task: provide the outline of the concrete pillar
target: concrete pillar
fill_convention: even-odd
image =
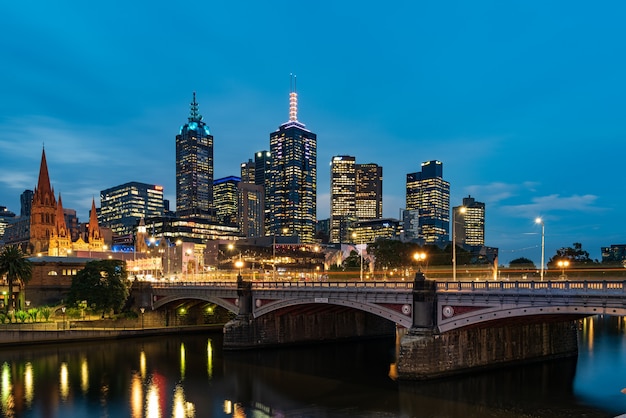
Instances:
[[[413,324],[410,333],[432,333],[436,326],[435,320],[436,294],[436,282],[431,280],[427,280],[422,271],[415,272],[413,287]]]
[[[241,274],[238,274],[237,279],[237,290],[239,305],[239,312],[236,319],[243,320],[248,320],[252,318],[252,295],[251,282],[243,280]]]

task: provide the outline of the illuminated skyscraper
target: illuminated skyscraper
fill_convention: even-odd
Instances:
[[[256,152],[254,160],[255,168],[255,177],[254,182],[255,184],[263,187],[264,201],[264,235],[270,235],[270,200],[267,192],[270,190],[271,156],[271,151],[263,150]]]
[[[290,104],[289,121],[280,125],[278,130],[270,134],[270,152],[271,156],[270,185],[267,193],[270,203],[270,214],[269,224],[270,234],[296,236],[304,243],[314,242],[316,219],[316,165],[317,139],[316,134],[306,129],[304,124],[297,120],[297,95],[294,84],[290,96]]]
[[[255,165],[251,158],[247,162],[241,163],[240,172],[241,182],[255,184]]]
[[[422,163],[422,171],[414,173],[407,174],[406,189],[406,210],[417,210],[419,222],[419,238],[429,244],[443,244],[449,241],[449,213],[450,185],[442,177],[443,167],[441,162],[435,160]]]
[[[210,133],[209,128],[202,120],[202,116],[198,112],[198,105],[194,91],[188,123],[182,126],[179,133],[176,137],[176,206],[177,216],[183,218],[199,217],[200,218],[211,219],[213,214],[213,175],[214,171],[213,150],[213,137]]]
[[[366,164],[356,164],[356,216],[359,221],[381,219],[383,214],[382,195],[382,184],[383,178],[382,171],[382,167],[372,163]]]
[[[130,182],[121,185],[112,187],[101,191],[100,196],[101,206],[98,217],[100,225],[110,228],[116,236],[130,235],[135,233],[140,219],[164,216],[163,186],[148,184],[137,182]]]
[[[455,215],[452,219],[456,219],[456,223],[454,231],[455,236],[455,241],[460,244],[471,246],[484,246],[485,203],[480,202],[476,202],[474,198],[470,196],[463,198],[463,206],[458,206],[453,208]],[[464,210],[459,209],[464,208]]]
[[[214,188],[214,202],[216,215],[218,223],[222,225],[237,225],[238,205],[238,185],[241,181],[241,177],[229,176],[230,177],[221,178],[214,181],[213,190]]]
[[[352,242],[350,238],[350,231],[352,223],[356,221],[356,189],[357,181],[355,157],[351,156],[333,156],[331,163],[331,191],[330,202],[331,206],[330,237],[330,242],[336,243],[343,242]]]

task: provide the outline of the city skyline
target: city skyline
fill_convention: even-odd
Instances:
[[[621,21],[626,6],[614,1],[589,10],[581,4],[530,2],[514,6],[482,1],[474,4],[428,5],[403,4],[382,12],[372,3],[317,4],[303,7],[277,1],[274,9],[252,3],[242,11],[234,5],[194,5],[194,13],[211,17],[211,28],[188,26],[184,35],[176,23],[186,21],[188,9],[180,6],[147,7],[141,2],[125,5],[125,14],[105,5],[76,8],[43,3],[31,10],[20,4],[7,4],[0,20],[0,42],[7,53],[0,75],[3,84],[0,117],[0,204],[19,214],[19,194],[36,186],[41,146],[45,146],[53,188],[62,195],[64,207],[76,209],[82,222],[88,221],[87,211],[102,190],[132,181],[164,185],[164,197],[175,203],[175,135],[188,116],[190,96],[195,90],[201,113],[215,139],[215,178],[238,175],[240,164],[254,157],[255,152],[269,149],[268,135],[288,119],[289,73],[298,74],[299,117],[318,137],[317,175],[318,219],[329,218],[330,161],[333,155],[353,155],[361,163],[375,163],[383,167],[383,216],[397,218],[404,203],[405,175],[419,170],[422,162],[439,159],[445,166],[444,179],[450,183],[450,206],[458,206],[468,194],[486,205],[485,245],[499,247],[501,264],[522,256],[539,263],[541,231],[534,218],[541,216],[545,222],[547,260],[560,248],[580,241],[593,259],[600,259],[600,247],[626,243],[626,227],[620,221],[624,203],[619,185],[621,157],[626,152],[622,76],[625,64],[619,39],[624,37]],[[258,18],[287,21],[297,18],[302,27],[333,27],[333,32],[258,30]],[[180,61],[194,55],[199,61],[195,68],[181,70]],[[136,25],[135,16],[142,16],[151,25]],[[89,18],[95,12],[101,17],[97,22]]]

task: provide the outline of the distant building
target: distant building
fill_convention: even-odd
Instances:
[[[270,235],[270,200],[268,194],[268,190],[270,190],[270,186],[271,162],[272,160],[270,151],[264,150],[255,153],[254,159],[255,169],[255,176],[254,183],[257,185],[262,185],[264,188],[265,211],[264,216],[265,220],[264,235]]]
[[[603,264],[620,264],[626,266],[626,244],[613,244],[608,247],[601,247],[602,261]]]
[[[476,202],[474,198],[470,196],[464,198],[462,206],[457,206],[452,209],[454,214],[452,222],[456,222],[454,230],[455,234],[455,240],[457,245],[478,246],[484,246],[485,242],[485,204],[481,202]]]
[[[305,125],[297,120],[297,94],[294,88],[290,95],[290,104],[289,121],[280,125],[278,130],[270,134],[270,151],[271,155],[270,184],[267,194],[270,202],[269,224],[270,234],[277,235],[296,235],[302,243],[314,243],[316,218],[317,198],[317,164],[317,138],[316,134],[306,129]]]
[[[10,211],[4,206],[0,206],[0,241],[2,241],[6,227],[9,225],[9,221],[15,218],[15,213],[14,213]]]
[[[344,155],[342,156],[334,156],[331,161],[330,214],[330,243],[350,242],[350,236],[351,224],[357,220],[356,215],[356,181],[357,183],[355,157]]]
[[[208,219],[212,219],[213,196],[214,148],[213,137],[210,133],[209,128],[202,120],[202,116],[198,112],[198,105],[194,91],[188,123],[182,126],[179,133],[176,137],[176,208],[177,216],[183,218],[197,217]]]
[[[419,239],[423,239],[425,243],[430,244],[443,245],[449,241],[450,186],[448,182],[443,179],[443,166],[441,162],[434,160],[422,163],[422,171],[414,173],[407,174],[406,187],[406,210],[419,210]]]
[[[400,221],[396,219],[386,218],[382,219],[376,219],[356,222],[353,227],[354,237],[351,237],[350,242],[357,244],[370,244],[380,239],[387,239],[396,240],[400,239],[401,229]]]
[[[124,184],[112,187],[101,191],[100,196],[101,205],[98,216],[99,221],[102,226],[110,228],[115,235],[122,236],[134,234],[141,218],[159,217],[164,215],[163,187],[158,185],[149,184],[138,182],[129,182]]]
[[[20,212],[20,217],[29,217],[31,213],[31,210],[34,193],[32,190],[26,189],[20,196],[20,201],[21,205]]]
[[[254,237],[261,237],[265,235],[265,199],[264,188],[262,185],[240,182],[238,185],[238,202],[237,207],[238,213],[237,217],[239,228],[241,235],[249,238]]]
[[[382,167],[372,162],[367,164],[356,164],[356,216],[359,221],[378,219],[382,218],[383,214],[383,176]]]
[[[250,158],[247,162],[241,163],[240,172],[241,181],[246,183],[250,183],[255,184],[255,163]]]
[[[215,180],[213,184],[214,204],[217,222],[226,225],[237,226],[238,204],[238,185],[241,181],[241,177],[230,176]]]

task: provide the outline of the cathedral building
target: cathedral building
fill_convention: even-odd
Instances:
[[[89,251],[99,252],[105,249],[104,239],[98,223],[95,202],[93,198],[89,223],[85,237],[79,237],[76,241],[72,241],[71,233],[65,220],[61,196],[56,200],[53,188],[50,183],[45,151],[43,150],[37,187],[35,189],[33,195],[30,218],[30,228],[29,253],[36,255],[45,255],[61,257],[66,257],[77,251]]]

